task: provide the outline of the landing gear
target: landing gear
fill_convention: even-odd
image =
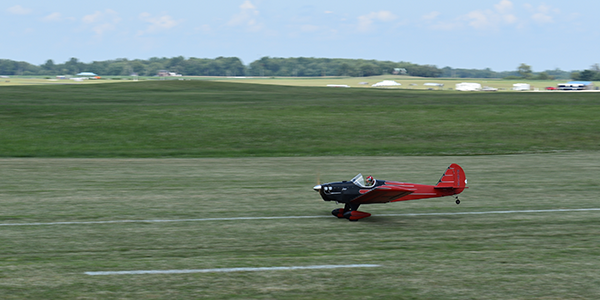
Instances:
[[[461,201],[459,199],[457,195],[455,203],[458,205],[459,205]]]
[[[344,208],[342,209],[343,208],[334,209],[331,213],[338,218],[345,218],[349,220],[350,221],[357,221],[360,219],[365,218],[371,216],[371,214],[365,212],[357,211],[359,205],[356,205],[346,204]]]
[[[360,219],[365,218],[371,216],[371,214],[369,213],[358,211],[348,211],[344,213],[344,217],[346,218],[350,221],[357,221]]]
[[[335,209],[331,212],[333,216],[336,216],[338,218],[344,218],[344,209],[340,208],[336,209]]]

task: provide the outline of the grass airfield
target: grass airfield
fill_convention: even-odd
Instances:
[[[600,292],[598,236],[600,151],[598,144],[598,101],[592,93],[470,93],[313,88],[179,81],[130,84],[0,87],[0,237],[0,299],[332,299],[595,299]],[[333,217],[329,212],[340,205],[322,201],[312,187],[318,182],[348,180],[359,172],[383,179],[435,185],[447,166],[454,162],[464,167],[470,186],[462,195],[458,206],[451,197],[360,207],[374,216],[353,223]],[[289,267],[375,263],[380,267],[362,268],[89,276],[84,272]],[[365,133],[351,130],[376,126],[385,128]],[[346,138],[355,133],[358,141]]]
[[[120,81],[106,80],[88,80],[76,81],[68,79],[60,79],[39,77],[20,77],[0,78],[0,87],[13,86],[20,86],[43,85],[82,85],[104,83],[118,82]]]
[[[1,159],[2,191],[0,262],[0,298],[7,299],[162,299],[168,298],[257,299],[371,298],[432,299],[592,299],[600,293],[598,231],[598,211],[532,212],[463,215],[454,213],[534,210],[599,208],[597,175],[600,170],[600,154],[596,152],[494,156],[213,158],[203,159],[89,159],[13,158]],[[470,188],[461,195],[462,204],[456,205],[452,197],[377,205],[363,205],[361,210],[373,213],[372,217],[355,222],[334,218],[329,212],[338,205],[324,201],[311,189],[318,177],[324,182],[349,179],[358,172],[373,174],[376,178],[434,184],[451,162],[458,162],[466,171]],[[381,267],[322,270],[291,270],[250,272],[90,276],[83,273],[93,271],[112,271],[282,267],[344,264],[377,264]],[[127,220],[160,220],[172,222],[135,222],[35,225],[31,223],[118,221]],[[282,219],[196,220],[207,218],[282,217],[307,216],[303,219]],[[400,215],[446,213],[442,215]]]
[[[0,87],[0,157],[45,157],[84,158],[199,157],[336,156],[458,155],[524,153],[589,150],[600,151],[600,126],[598,98],[596,93],[462,93],[451,91],[325,88],[266,85],[202,81],[156,81],[150,82],[52,86]]]
[[[103,83],[118,83],[127,82],[172,80],[177,81],[199,80],[204,81],[217,81],[221,82],[287,86],[308,87],[324,87],[328,85],[346,85],[352,88],[373,88],[372,85],[383,80],[394,80],[402,85],[397,87],[384,87],[378,89],[424,90],[453,90],[458,83],[467,82],[475,82],[485,86],[496,88],[501,92],[510,91],[515,83],[530,83],[532,90],[555,93],[564,91],[545,91],[545,87],[556,87],[560,84],[571,80],[515,80],[475,78],[429,78],[387,74],[389,75],[384,75],[365,77],[330,76],[318,77],[216,77],[194,76],[175,77],[171,78],[119,76],[111,76],[97,80],[91,80],[75,81],[67,79],[61,79],[34,77],[13,77],[0,79],[0,86],[51,85],[83,85]],[[445,85],[441,87],[425,86],[424,83],[437,83]],[[595,82],[596,87],[600,82]]]
[[[430,90],[453,90],[458,83],[467,82],[473,82],[480,83],[483,87],[487,86],[500,89],[500,91],[510,91],[515,83],[521,83],[526,82],[531,84],[531,88],[544,91],[545,87],[556,87],[559,83],[563,83],[570,80],[515,80],[471,78],[430,78],[396,75],[378,75],[380,76],[360,77],[331,77],[301,78],[288,77],[282,78],[273,77],[235,78],[227,78],[219,79],[219,81],[230,82],[239,82],[255,84],[285,85],[292,86],[306,86],[321,87],[329,85],[347,85],[352,88],[372,88],[371,86],[376,83],[385,80],[393,80],[401,84],[401,86],[395,87],[380,87],[386,89]],[[424,83],[434,83],[443,84],[443,87],[425,86]]]

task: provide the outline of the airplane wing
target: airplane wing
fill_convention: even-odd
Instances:
[[[389,186],[383,185],[371,190],[360,196],[352,200],[350,203],[357,204],[382,203],[387,203],[412,193],[414,191],[403,188],[394,186]]]

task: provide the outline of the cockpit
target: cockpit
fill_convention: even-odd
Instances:
[[[351,181],[353,183],[358,186],[362,188],[370,188],[374,186],[375,186],[376,180],[373,180],[371,184],[369,185],[365,183],[365,180],[362,174],[360,173],[354,177]]]

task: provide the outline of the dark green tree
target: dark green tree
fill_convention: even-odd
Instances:
[[[594,79],[597,74],[597,73],[591,70],[585,70],[580,73],[579,74],[579,78],[576,80],[586,81],[590,81]]]
[[[530,78],[532,75],[532,71],[531,66],[528,65],[524,63],[521,63],[519,67],[517,68],[517,72],[524,78]]]
[[[369,63],[362,63],[358,68],[361,73],[361,76],[370,76],[379,75],[381,74],[379,69],[375,64]]]

